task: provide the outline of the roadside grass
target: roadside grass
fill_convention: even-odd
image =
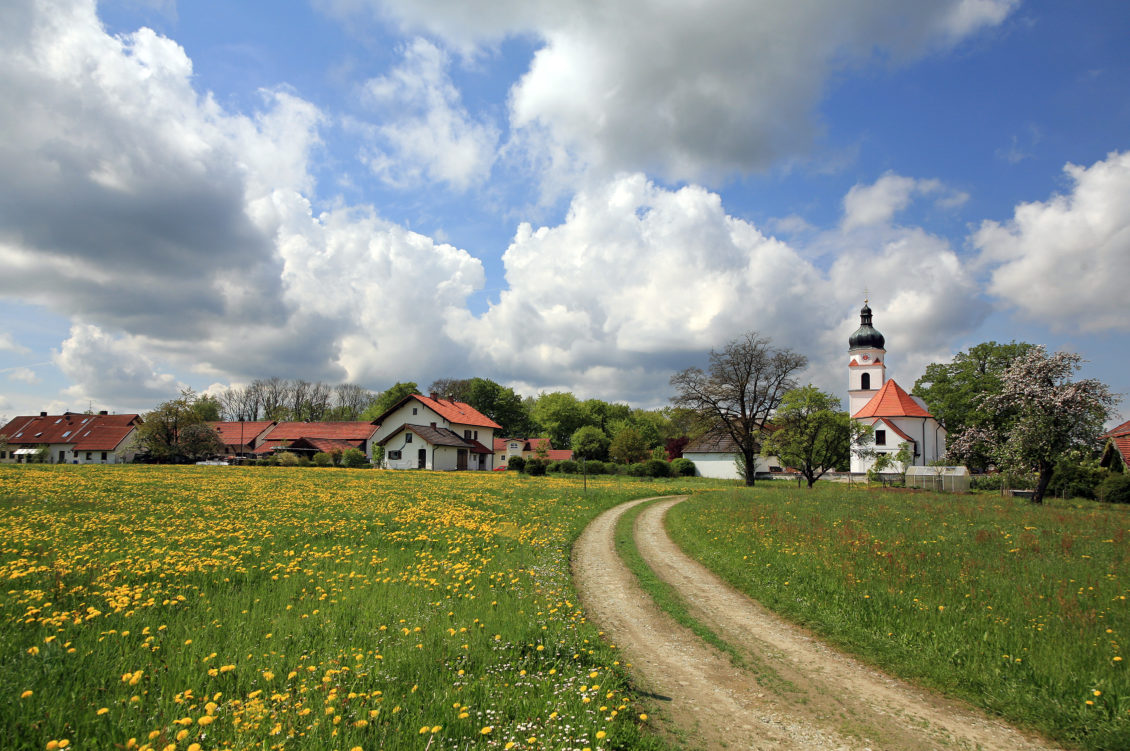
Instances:
[[[0,675],[0,719],[4,749],[105,748],[420,749],[424,748],[661,749],[665,744],[638,722],[637,699],[616,650],[604,644],[577,605],[567,568],[571,544],[592,516],[626,499],[707,487],[702,481],[627,482],[591,477],[585,494],[579,478],[532,478],[505,473],[445,473],[303,468],[100,466],[0,466]]]
[[[779,613],[893,673],[965,699],[1022,726],[1035,729],[1058,741],[1087,749],[1130,749],[1130,678],[1121,642],[1130,632],[1130,508],[1052,501],[1041,507],[1009,498],[853,488],[823,483],[810,490],[770,486],[697,495],[668,512],[668,532],[683,549],[737,588]]]

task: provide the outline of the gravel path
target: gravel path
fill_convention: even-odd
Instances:
[[[641,688],[655,695],[666,728],[692,749],[830,749],[888,751],[903,749],[983,749],[987,751],[1032,751],[1057,748],[966,706],[893,679],[823,644],[803,630],[784,621],[728,586],[677,548],[664,532],[663,519],[667,509],[686,498],[676,497],[656,501],[637,518],[635,534],[639,552],[655,573],[678,590],[694,617],[743,653],[746,665],[741,667],[660,612],[615,553],[614,532],[618,518],[628,509],[649,499],[625,503],[598,516],[578,539],[573,552],[574,575],[584,608],[610,641],[620,647]]]

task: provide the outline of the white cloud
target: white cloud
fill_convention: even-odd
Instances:
[[[16,342],[10,333],[4,332],[0,332],[0,351],[10,351],[19,354],[27,354],[30,350]]]
[[[1130,275],[1130,152],[1114,152],[1089,167],[1067,164],[1064,170],[1073,185],[1069,194],[1054,196],[1046,201],[1018,205],[1010,222],[985,221],[970,239],[980,251],[980,262],[992,270],[989,290],[1028,317],[1056,328],[1086,331],[1130,331],[1130,302],[1124,286]]]
[[[95,325],[75,323],[70,330],[70,335],[52,355],[53,362],[72,383],[64,392],[73,401],[80,402],[89,400],[93,402],[143,408],[176,396],[181,386],[173,375],[162,372],[147,354],[144,342],[125,337],[113,337]]]
[[[375,136],[367,162],[376,174],[393,185],[414,185],[426,180],[447,183],[456,189],[463,190],[489,176],[499,137],[497,128],[487,122],[473,120],[461,104],[459,93],[447,75],[448,56],[430,41],[418,38],[406,45],[403,64],[387,75],[369,80],[365,86],[366,97],[382,117],[383,124],[369,130]]]
[[[9,380],[23,382],[29,384],[34,384],[40,381],[39,377],[31,368],[21,366],[8,369],[7,370]]]
[[[936,195],[936,205],[943,209],[953,209],[963,204],[970,198],[966,193],[946,189],[940,181],[933,179],[915,179],[888,172],[871,185],[854,185],[843,200],[844,208],[843,229],[847,231],[860,227],[888,224],[895,214],[905,209],[914,197],[920,195]]]
[[[671,371],[699,363],[703,353],[752,328],[813,359],[810,377],[824,387],[839,392],[846,339],[859,323],[855,313],[867,288],[902,368],[916,367],[984,317],[987,306],[976,299],[976,286],[948,244],[919,230],[870,227],[865,238],[837,231],[819,238],[822,244],[838,246],[840,258],[828,272],[815,267],[797,248],[765,235],[750,223],[727,215],[718,195],[694,186],[670,192],[637,175],[624,175],[576,196],[565,221],[556,227],[520,227],[504,258],[509,289],[479,318],[458,309],[449,314],[447,336],[470,338],[473,364],[526,383],[566,383],[609,398],[634,398],[662,403],[669,394],[667,380]]]
[[[600,2],[528,0],[324,0],[322,6],[342,16],[368,9],[398,17],[407,29],[425,29],[465,52],[515,34],[529,34],[542,41],[529,68],[511,92],[511,126],[524,131],[532,128],[547,155],[559,149],[609,175],[618,170],[645,170],[672,180],[718,180],[734,173],[762,169],[782,157],[805,152],[820,132],[814,110],[830,77],[839,70],[877,60],[900,63],[953,44],[982,29],[998,24],[1016,4],[1016,0],[953,0],[935,3],[906,3],[899,0],[813,0],[786,4],[743,0],[711,0],[690,4],[666,4],[659,13],[653,4],[639,0]]]

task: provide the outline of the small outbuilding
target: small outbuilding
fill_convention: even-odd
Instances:
[[[968,493],[970,488],[970,474],[967,468],[963,466],[909,466],[904,477],[906,486],[942,492]]]

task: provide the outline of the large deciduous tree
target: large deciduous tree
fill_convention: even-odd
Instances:
[[[572,435],[576,430],[587,423],[585,414],[581,404],[571,392],[553,392],[540,395],[532,407],[531,418],[535,424],[545,436],[549,437],[555,448],[567,448]]]
[[[849,462],[851,447],[859,437],[867,431],[867,427],[850,419],[848,413],[840,410],[840,400],[834,395],[821,391],[811,384],[801,388],[790,390],[783,395],[780,406],[772,417],[773,432],[767,437],[761,452],[766,455],[776,455],[784,465],[797,469],[806,480],[809,488],[828,471]]]
[[[213,405],[206,403],[202,408],[199,402],[204,401],[192,389],[185,389],[179,398],[164,402],[154,410],[144,415],[142,424],[138,428],[138,445],[154,459],[163,462],[176,462],[200,459],[223,452],[223,446],[215,430],[208,425],[205,418],[210,416]]]
[[[361,420],[373,420],[382,415],[389,409],[406,397],[419,392],[419,386],[414,382],[398,382],[379,395],[363,413]]]
[[[756,460],[766,423],[780,404],[785,393],[796,386],[794,375],[807,365],[807,358],[790,350],[773,348],[769,339],[760,336],[755,332],[750,332],[730,342],[721,351],[711,350],[707,371],[693,366],[674,375],[670,382],[677,392],[672,401],[676,406],[693,410],[704,425],[728,434],[739,448],[746,486],[755,484]]]
[[[1082,358],[1078,354],[1061,352],[1050,356],[1042,345],[1032,347],[1002,372],[1000,393],[986,393],[977,400],[977,407],[998,418],[985,425],[970,427],[950,437],[948,453],[953,460],[965,461],[968,456],[986,453],[1001,467],[1011,471],[1036,472],[1038,476],[1032,502],[1041,503],[1057,462],[1074,448],[1095,448],[1104,422],[1110,415],[1117,400],[1105,384],[1095,379],[1070,380],[1081,367]]]

